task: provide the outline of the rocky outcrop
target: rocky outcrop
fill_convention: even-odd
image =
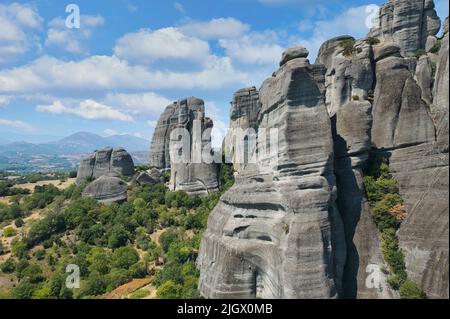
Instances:
[[[170,134],[170,140],[169,144],[171,165],[171,178],[169,184],[170,190],[182,190],[191,195],[205,195],[219,190],[219,165],[220,161],[213,162],[205,159],[204,151],[208,150],[207,154],[211,154],[211,130],[213,126],[213,121],[205,116],[205,110],[203,100],[192,97],[177,102],[178,108],[178,123]]]
[[[130,177],[134,175],[134,165],[132,157],[127,151],[122,148],[115,149],[109,148],[104,148],[96,151],[80,162],[76,180],[77,184],[81,184],[84,181],[93,178],[98,178],[111,172],[118,174],[120,176]]]
[[[243,139],[245,134],[251,134],[257,130],[257,124],[258,118],[261,108],[261,104],[259,100],[259,91],[254,87],[237,90],[233,96],[230,119],[230,128],[225,138],[223,147],[225,148],[226,161],[229,163],[234,163],[234,169],[238,171],[245,168],[244,160],[237,158],[238,153],[234,151],[239,147],[240,140]]]
[[[317,63],[325,63],[327,70],[325,81],[326,95],[326,103],[330,116],[334,116],[340,107],[351,101],[362,101],[367,100],[372,91],[374,82],[373,71],[373,51],[371,45],[364,41],[356,41],[352,38],[344,36],[330,40],[323,44],[319,51]],[[353,52],[350,56],[345,54],[343,46],[344,41],[350,41],[354,47]]]
[[[169,148],[170,140],[170,134],[175,127],[178,123],[179,106],[178,102],[174,102],[174,103],[166,107],[165,111],[162,114],[155,128],[153,135],[150,149],[149,164],[151,166],[160,169],[165,169],[170,168],[170,152]]]
[[[400,48],[403,56],[413,56],[420,49],[425,49],[428,37],[436,35],[440,28],[440,20],[434,8],[434,2],[431,0],[389,0],[386,4],[381,7],[379,14],[374,27],[368,36],[378,38],[384,42],[391,43],[396,43]]]
[[[416,50],[435,47],[440,23],[431,0],[413,1],[391,0],[381,9],[379,25],[369,35],[379,39],[356,40],[346,35],[327,41],[321,48],[315,65],[310,65],[302,48],[292,48],[283,54],[280,69],[264,82],[258,94],[259,108],[242,116],[234,116],[247,108],[247,100],[240,102],[236,97],[242,93],[247,96],[248,88],[237,92],[233,100],[231,128],[255,128],[257,136],[265,129],[277,128],[279,132],[277,155],[265,153],[264,142],[248,148],[251,154],[265,154],[255,163],[235,163],[236,183],[221,199],[211,214],[202,240],[198,263],[201,273],[199,289],[202,295],[209,298],[398,298],[398,294],[390,289],[380,269],[386,263],[381,252],[379,233],[371,214],[364,190],[363,175],[368,162],[369,152],[380,153],[389,157],[391,171],[399,186],[407,214],[398,232],[399,243],[404,253],[408,276],[432,298],[448,298],[448,275],[449,269],[448,234],[448,176],[448,18],[439,54],[429,52],[415,58]],[[368,284],[369,273],[376,271],[381,282]]]
[[[127,191],[128,187],[126,183],[117,177],[113,174],[109,173],[110,174],[103,175],[88,185],[84,190],[82,196],[85,197],[90,197],[95,199],[102,203],[108,204],[115,203],[119,203],[123,202],[127,200]]]
[[[158,169],[152,168],[151,170],[143,172],[139,172],[135,174],[135,175],[131,181],[132,184],[143,185],[154,185],[160,183],[164,183],[164,178],[161,173]]]
[[[273,76],[264,82],[259,95],[262,106],[259,117],[258,130],[275,128],[279,130],[279,149],[272,156],[280,155],[278,165],[271,166],[270,155],[257,164],[248,166],[238,174],[236,183],[222,198],[210,216],[207,229],[203,237],[198,262],[201,271],[200,290],[203,296],[210,298],[337,298],[346,252],[342,224],[335,202],[337,196],[333,168],[333,146],[330,121],[326,108],[323,86],[324,80],[316,81],[319,75],[305,57],[293,59],[284,64]],[[264,148],[264,143],[258,143],[258,153]]]

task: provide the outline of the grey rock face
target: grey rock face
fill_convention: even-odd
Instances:
[[[448,175],[448,19],[439,56],[430,53],[417,61],[413,54],[424,47],[436,33],[439,23],[432,0],[416,1],[391,0],[381,9],[380,26],[369,34],[383,41],[373,47],[363,41],[355,41],[355,52],[350,56],[343,56],[340,41],[354,39],[347,36],[332,39],[321,46],[317,65],[310,65],[306,58],[294,58],[283,62],[280,69],[264,82],[259,93],[260,107],[255,125],[257,129],[276,128],[280,130],[278,164],[265,169],[271,158],[236,170],[236,183],[221,199],[211,214],[202,241],[198,262],[201,273],[200,292],[207,298],[382,298],[398,298],[398,294],[390,290],[383,275],[379,287],[369,288],[366,284],[368,273],[386,263],[381,252],[379,233],[370,212],[363,185],[363,173],[371,148],[390,156],[390,168],[399,185],[408,214],[398,233],[400,245],[404,252],[408,276],[425,290],[430,298],[448,298],[448,271],[449,265],[448,242]],[[232,116],[231,126],[248,128],[255,117],[244,118]],[[432,66],[435,61],[438,65],[435,74]],[[239,109],[239,103],[234,103],[233,108]]]
[[[327,70],[331,68],[333,57],[335,55],[336,51],[340,49],[340,43],[343,41],[349,40],[354,41],[355,39],[354,37],[346,35],[342,36],[339,36],[331,39],[327,41],[322,44],[319,50],[318,56],[316,60],[315,64],[321,64],[325,66]]]
[[[279,128],[279,164],[272,169],[266,170],[263,163],[256,164],[239,173],[235,184],[222,198],[210,216],[207,229],[203,237],[198,262],[201,271],[200,288],[202,295],[208,298],[336,298],[345,259],[345,245],[342,224],[335,202],[336,197],[335,178],[333,171],[333,146],[330,120],[326,109],[323,92],[323,80],[318,83],[314,78],[319,76],[305,58],[298,58],[287,62],[269,79],[265,81],[260,91],[261,110],[259,128]]]
[[[449,105],[448,84],[448,18],[437,65],[437,70],[434,82],[432,115],[436,128],[436,140],[431,142],[409,147],[396,149],[392,152],[391,167],[398,182],[402,196],[405,200],[408,215],[399,232],[400,246],[404,250],[407,269],[409,276],[425,290],[430,298],[449,298],[449,284],[448,280],[449,266],[449,227],[449,217],[448,210],[449,182],[448,125],[448,109]],[[421,115],[416,114],[415,122]]]
[[[122,176],[131,176],[134,174],[135,170],[133,161],[131,156],[125,149],[121,148],[113,150],[111,157],[111,168],[110,170],[117,173]]]
[[[432,91],[433,82],[432,75],[433,77],[432,63],[431,58],[426,55],[420,57],[416,67],[415,74],[414,78],[421,89],[422,93],[422,99],[430,106],[433,100]]]
[[[376,24],[368,36],[380,38],[383,42],[389,42],[397,44],[401,49],[402,56],[412,56],[416,53],[418,49],[425,49],[426,43],[428,36],[432,36],[436,35],[440,28],[440,20],[434,8],[434,2],[427,0],[389,0],[380,10]]]
[[[86,187],[83,193],[83,197],[92,197],[100,202],[108,204],[113,203],[118,203],[123,202],[127,200],[127,184],[119,178],[113,176],[108,174],[102,176],[91,183]]]
[[[98,150],[86,158],[81,161],[78,170],[76,183],[80,184],[84,181],[91,178],[98,178],[111,172],[113,172],[121,176],[125,176],[130,177],[134,175],[134,164],[131,155],[125,150],[121,148],[114,150],[111,148],[107,148]]]
[[[323,45],[318,60],[327,63],[327,69],[325,81],[326,93],[326,104],[330,116],[334,116],[338,110],[345,104],[353,100],[362,101],[368,99],[369,94],[372,90],[374,81],[374,73],[372,65],[373,53],[372,47],[364,41],[359,41],[355,42],[353,55],[349,56],[344,56],[344,49],[339,44],[344,37],[339,37],[337,45],[332,45],[330,41]]]
[[[175,129],[184,129],[189,135],[189,145],[187,145],[190,149],[187,158],[182,161],[175,161],[171,156],[171,177],[169,187],[172,190],[182,190],[191,195],[206,195],[212,192],[217,192],[219,189],[219,166],[215,163],[207,163],[202,157],[202,150],[211,146],[211,130],[213,126],[212,120],[205,116],[204,102],[196,98],[188,98],[177,102],[178,108],[178,123]],[[170,134],[169,150],[171,147],[173,152],[178,152],[176,143],[179,142],[179,136],[172,136],[178,134]],[[188,151],[183,147],[183,152]]]
[[[288,61],[299,58],[307,58],[309,54],[309,52],[305,47],[299,46],[300,47],[291,48],[287,49],[282,55],[282,59],[280,63],[280,66],[282,66],[288,62]]]
[[[162,115],[161,115],[153,134],[150,151],[149,165],[161,169],[165,169],[170,168],[170,154],[169,149],[170,137],[170,133],[175,127],[178,123],[178,114],[179,114],[177,101],[167,107],[166,108]]]
[[[133,178],[131,182],[132,184],[143,185],[153,185],[164,182],[164,178],[162,176],[160,171],[154,168],[149,171],[145,172],[140,172],[136,174]]]
[[[238,142],[236,138],[239,138],[236,130],[240,129],[245,132],[249,132],[246,130],[256,130],[257,128],[258,119],[261,108],[261,104],[259,100],[259,91],[254,87],[246,88],[236,91],[233,97],[230,120],[230,129],[227,133],[225,140],[224,147],[226,147],[225,152],[227,162],[234,163],[234,168],[237,172],[241,169],[245,169],[245,165],[242,165],[237,157],[235,150]]]
[[[375,96],[373,112],[374,122],[372,130],[372,140],[377,148],[390,148],[423,143],[434,141],[435,137],[435,129],[429,111],[429,106],[422,100],[420,88],[414,80],[407,64],[404,59],[395,57],[389,57],[377,62],[376,68],[377,84],[375,92]]]

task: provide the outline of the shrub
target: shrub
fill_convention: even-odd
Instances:
[[[167,281],[158,288],[157,293],[157,298],[160,299],[181,299],[182,293],[182,286],[171,281]]]
[[[368,37],[367,42],[368,43],[371,45],[376,45],[380,43],[380,40],[378,38],[374,37]]]
[[[442,40],[440,39],[438,39],[435,45],[430,49],[430,53],[437,54],[439,53],[442,45]]]
[[[354,50],[355,41],[350,39],[342,41],[341,41],[339,45],[343,48],[343,55],[347,57],[351,56],[353,53],[355,49]]]
[[[19,283],[18,287],[13,290],[13,294],[16,299],[32,299],[34,293],[37,287],[37,286],[26,280],[24,280]]]
[[[23,227],[25,223],[24,222],[22,218],[17,218],[19,219],[16,219],[14,223],[17,228],[19,228]]]
[[[3,236],[6,237],[12,237],[16,235],[17,233],[16,229],[12,227],[8,227],[4,228],[3,232]]]
[[[417,59],[421,57],[422,56],[426,55],[428,53],[423,49],[418,49],[415,54],[415,56]]]
[[[14,272],[16,268],[16,264],[12,258],[10,258],[5,261],[5,262],[0,265],[0,270],[4,273],[5,273],[9,274]]]
[[[130,299],[142,299],[148,296],[149,296],[150,292],[148,290],[142,289],[135,292],[130,295]]]
[[[400,295],[402,299],[426,299],[427,297],[424,291],[419,288],[414,282],[410,280],[407,280],[401,285],[400,290]]]

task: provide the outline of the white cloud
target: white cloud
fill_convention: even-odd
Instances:
[[[118,106],[132,114],[154,115],[158,115],[172,102],[168,99],[162,96],[152,92],[147,92],[143,93],[128,94],[120,93],[109,93],[106,97],[104,101],[107,105]]]
[[[250,30],[250,26],[247,24],[245,24],[234,18],[231,17],[227,18],[222,18],[214,19],[207,21],[191,21],[185,24],[180,27],[180,31],[185,34],[190,36],[194,36],[203,39],[208,40],[230,38],[236,38]]]
[[[130,66],[127,61],[115,57],[103,56],[92,56],[77,62],[72,61],[66,62],[46,55],[28,65],[0,71],[0,93],[43,93],[56,90],[69,90],[73,92],[87,92],[111,90],[125,90],[129,89],[145,91],[159,89],[218,89],[232,84],[247,85],[250,75],[235,70],[230,59],[211,56],[205,64],[203,69],[195,72],[163,71],[156,71],[150,70],[143,66]]]
[[[174,6],[175,10],[184,15],[186,14],[185,8],[184,7],[181,3],[177,2],[174,2]]]
[[[156,128],[157,124],[157,121],[148,121],[146,122],[148,126],[152,128]]]
[[[365,38],[369,32],[369,28],[366,26],[366,22],[368,15],[366,11],[366,6],[360,6],[358,7],[353,7],[348,9],[334,18],[327,20],[320,20],[313,23],[313,28],[312,35],[306,38],[300,37],[292,37],[290,41],[290,46],[301,45],[307,47],[310,52],[309,59],[314,60],[321,45],[326,41],[336,36],[345,35],[350,35],[356,38]],[[305,22],[300,22],[301,24]]]
[[[35,108],[40,112],[45,112],[55,114],[72,114],[80,117],[85,119],[94,120],[100,119],[105,120],[128,121],[132,121],[133,119],[130,115],[126,114],[115,109],[109,106],[99,103],[93,100],[88,99],[81,101],[77,107],[68,107],[64,105],[61,101],[55,101],[50,105],[39,105]]]
[[[8,5],[0,4],[0,24],[1,28],[0,37],[0,63],[5,63],[13,61],[34,47],[39,47],[33,31],[40,28],[42,19],[35,8],[29,5],[24,5],[16,3],[13,3]]]
[[[11,100],[11,97],[9,96],[0,95],[0,107],[3,107],[9,104]]]
[[[84,47],[83,42],[91,37],[94,28],[104,25],[105,21],[103,17],[97,15],[97,16],[82,15],[80,21],[81,27],[78,29],[70,29],[66,27],[64,18],[56,18],[50,21],[49,24],[50,28],[48,29],[47,36],[45,43],[46,47],[56,47],[61,50],[71,53],[80,54],[88,54],[88,50]]]
[[[278,37],[274,32],[266,31],[267,32],[256,33],[256,32],[247,34],[235,39],[223,39],[219,40],[219,45],[226,50],[227,55],[241,63],[248,64],[273,64],[279,62],[281,58],[281,55],[284,49],[279,43]]]
[[[105,129],[103,132],[106,137],[121,135],[129,135],[141,138],[143,138],[142,134],[138,132],[132,133],[119,132],[113,129]]]
[[[146,29],[142,29],[135,33],[131,33],[127,34],[118,40],[114,49],[114,52],[118,57],[126,59],[129,61],[138,61],[141,63],[150,63],[159,60],[165,60],[170,59],[194,61],[201,62],[210,55],[210,48],[208,42],[192,37],[187,36],[175,28],[164,28],[153,31]]]
[[[25,122],[17,120],[13,120],[3,119],[0,118],[0,126],[3,126],[15,128],[20,130],[27,131],[32,132],[30,131],[35,131],[35,128],[31,125]]]

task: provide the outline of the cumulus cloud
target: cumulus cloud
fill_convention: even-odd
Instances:
[[[137,137],[142,138],[142,134],[138,132],[132,133],[119,132],[119,131],[112,129],[105,129],[103,132],[106,137],[121,135],[129,135]]]
[[[57,90],[69,90],[73,92],[87,92],[111,90],[125,90],[130,89],[144,91],[158,89],[218,89],[231,84],[242,84],[247,83],[249,76],[245,73],[235,70],[230,59],[226,57],[222,58],[211,56],[200,71],[190,72],[169,71],[165,70],[161,71],[150,70],[143,66],[132,66],[126,61],[114,56],[92,56],[77,62],[73,61],[64,61],[48,56],[44,56],[27,65],[0,71],[0,93],[39,93]]]
[[[3,107],[9,104],[11,100],[11,97],[9,96],[0,95],[0,107]]]
[[[33,32],[41,27],[42,19],[35,8],[29,5],[25,5],[16,3],[13,3],[8,5],[0,4],[0,24],[2,29],[0,33],[0,63],[10,62],[14,59],[30,50],[32,48],[38,46],[36,39],[36,37]]]
[[[78,54],[88,54],[88,50],[84,46],[83,42],[91,37],[93,32],[93,29],[98,27],[104,25],[105,21],[103,17],[98,15],[97,16],[83,15],[80,18],[81,27],[78,29],[70,29],[66,27],[64,19],[59,17],[54,19],[49,22],[49,27],[45,44],[48,47],[55,47],[66,52]]]
[[[234,38],[238,37],[242,34],[247,32],[250,30],[250,26],[234,18],[231,17],[227,18],[222,18],[214,19],[207,21],[191,21],[185,24],[180,27],[180,31],[185,34],[207,40],[230,38]]]
[[[68,107],[64,105],[61,101],[55,101],[50,105],[39,105],[35,108],[40,112],[45,112],[55,114],[72,114],[85,119],[92,120],[98,120],[100,119],[105,120],[126,121],[128,122],[134,119],[129,115],[119,111],[109,106],[102,104],[90,99],[79,102],[79,106],[73,107]]]
[[[292,37],[290,41],[291,46],[302,45],[308,48],[310,52],[310,59],[314,60],[321,45],[327,40],[333,37],[343,35],[351,35],[357,38],[365,38],[369,31],[369,29],[366,24],[367,19],[369,14],[366,10],[367,6],[351,7],[334,18],[327,20],[321,20],[317,21],[312,24],[312,32],[311,36],[305,37]],[[300,22],[299,28],[302,28],[302,22]]]
[[[224,48],[228,56],[237,61],[246,64],[273,64],[278,62],[284,49],[279,43],[278,35],[273,32],[267,31],[258,33],[256,32],[247,34],[235,39],[223,39],[219,40],[220,46]]]
[[[201,62],[210,55],[210,50],[209,43],[194,37],[187,36],[181,32],[175,27],[159,29],[154,31],[146,29],[142,29],[137,32],[127,34],[118,40],[114,49],[115,55],[130,61],[137,61],[141,63],[150,63],[159,60],[179,60],[196,61]]]
[[[0,126],[4,126],[18,129],[24,131],[29,131],[27,132],[35,131],[35,128],[31,125],[28,123],[18,120],[14,120],[4,119],[0,118]]]
[[[120,106],[124,110],[128,111],[132,114],[153,115],[159,115],[171,101],[163,96],[157,94],[152,92],[147,92],[143,93],[126,94],[122,93],[110,93],[106,96],[105,101],[106,104],[114,106]]]

